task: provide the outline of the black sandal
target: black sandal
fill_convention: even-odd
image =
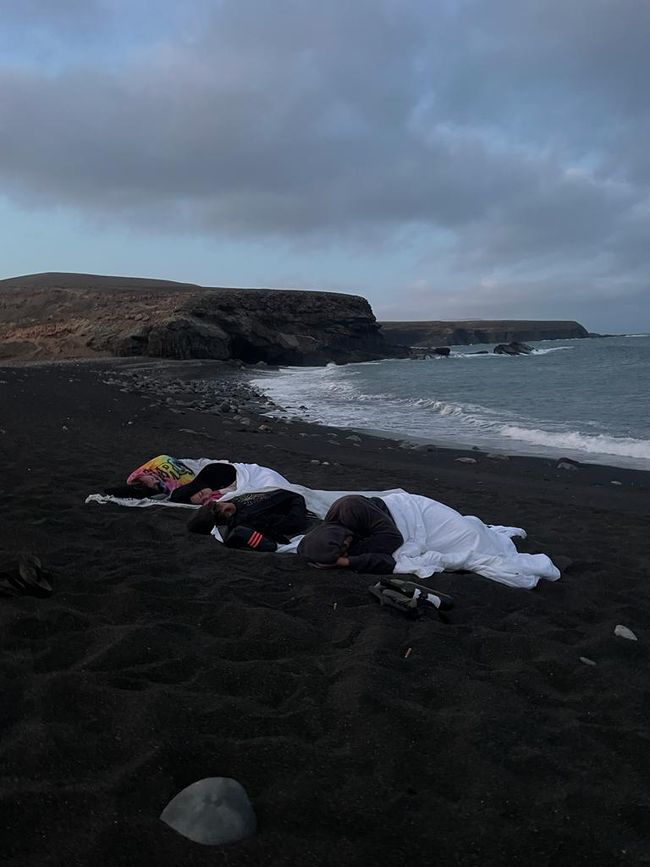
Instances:
[[[431,605],[439,612],[448,610],[453,607],[452,597],[424,585],[390,576],[383,576],[378,583],[367,588],[371,594],[377,598],[382,606],[386,605],[393,607],[410,616],[414,617]]]
[[[379,582],[368,588],[369,592],[379,600],[381,606],[387,606],[395,608],[410,617],[416,617],[419,613],[420,606],[418,597],[408,597],[397,590],[392,590],[384,586]]]
[[[42,598],[52,595],[53,589],[49,579],[51,575],[43,567],[39,558],[32,554],[26,553],[19,556],[17,569],[9,572],[0,573],[0,594],[7,596],[13,596],[30,595]]]
[[[387,575],[382,577],[380,580],[381,585],[389,589],[396,590],[410,596],[417,595],[416,591],[420,591],[422,601],[428,601],[439,610],[443,611],[450,610],[453,606],[453,598],[447,594],[425,585]]]

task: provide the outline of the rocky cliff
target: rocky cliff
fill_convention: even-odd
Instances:
[[[333,293],[286,290],[212,288],[166,281],[76,274],[40,274],[0,281],[0,358],[71,358],[116,355],[137,355],[183,359],[192,358],[237,359],[250,363],[306,365],[367,360],[393,354],[383,337],[368,302],[360,297]]]
[[[382,332],[389,343],[412,347],[428,347],[470,344],[507,343],[514,341],[535,341],[551,339],[561,339],[582,338],[590,336],[586,329],[575,321],[474,320],[470,321],[387,322],[381,323]]]

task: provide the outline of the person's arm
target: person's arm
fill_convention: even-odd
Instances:
[[[235,548],[248,548],[254,550],[266,552],[274,552],[277,548],[277,542],[269,538],[258,531],[251,528],[240,525],[222,534],[224,546]]]
[[[307,511],[305,499],[302,495],[288,492],[287,503],[287,512],[281,518],[282,527],[281,531],[290,537],[298,534],[304,532],[307,526]]]
[[[376,532],[364,538],[355,538],[351,546],[350,550],[353,555],[360,555],[369,553],[386,554],[391,554],[402,546],[404,540],[401,533],[397,529],[392,521],[387,523],[379,532]]]
[[[350,555],[370,553],[391,554],[403,544],[403,538],[386,504],[378,498],[370,498],[359,495],[347,495],[334,502],[328,511],[325,521],[331,520],[349,529],[354,538],[349,550]]]
[[[276,500],[273,504],[273,510],[265,514],[259,522],[266,532],[271,532],[275,535],[281,535],[289,538],[305,531],[307,524],[307,511],[304,497],[298,494],[283,491],[281,496],[276,496]]]

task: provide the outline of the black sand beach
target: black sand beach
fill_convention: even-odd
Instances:
[[[558,470],[554,461],[524,458],[500,460],[475,452],[399,448],[397,443],[285,422],[262,422],[253,414],[208,414],[103,382],[130,365],[109,362],[0,367],[0,442],[3,446],[1,568],[23,550],[36,551],[55,574],[52,598],[1,598],[2,696],[0,711],[0,851],[5,865],[198,865],[322,867],[389,865],[601,865],[649,863],[650,691],[649,476],[605,466]],[[566,568],[560,581],[522,592],[467,574],[435,576],[427,582],[453,594],[457,604],[444,623],[434,615],[412,622],[379,607],[367,591],[370,577],[307,569],[294,557],[232,551],[185,532],[186,510],[84,505],[86,495],[119,482],[140,462],[158,453],[260,463],[310,487],[335,489],[402,488],[435,498],[490,523],[522,525],[530,533],[521,550],[545,552]],[[169,799],[192,781],[218,775],[235,777],[246,787],[257,812],[260,833],[250,841],[221,849],[201,847],[180,837],[157,818]],[[613,636],[617,623],[635,630],[638,643]]]

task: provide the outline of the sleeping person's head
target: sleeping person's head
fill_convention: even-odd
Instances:
[[[212,500],[214,495],[213,489],[207,487],[201,489],[190,496],[189,500],[190,504],[203,506]]]
[[[237,509],[236,504],[231,501],[221,502],[208,500],[192,517],[189,521],[187,527],[189,532],[209,535],[215,526],[226,524],[233,516]]]
[[[352,541],[353,537],[349,529],[339,524],[333,523],[323,523],[306,534],[297,546],[297,554],[310,563],[321,566],[335,566],[338,558],[346,555]]]

